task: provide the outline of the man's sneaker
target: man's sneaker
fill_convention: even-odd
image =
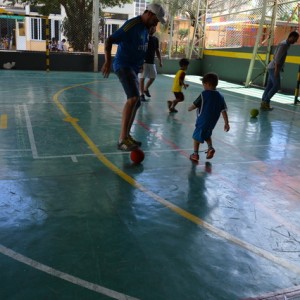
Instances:
[[[197,162],[199,161],[199,155],[194,153],[190,155],[190,160]]]
[[[206,155],[207,153],[206,159],[209,159],[213,158],[215,151],[216,150],[212,147],[211,147],[207,150]]]
[[[134,150],[139,147],[128,138],[126,138],[126,139],[119,143],[118,144],[118,149],[124,151],[130,151]]]
[[[262,100],[260,109],[265,111],[269,111],[273,110],[273,107],[270,107],[270,103],[268,103],[263,101]]]
[[[150,92],[149,94],[149,90],[145,90],[147,91],[144,91],[144,93],[147,97],[151,97]]]
[[[145,96],[144,95],[140,95],[140,101],[145,102],[146,102]]]
[[[128,138],[131,142],[135,144],[139,147],[142,145],[142,142],[136,140],[130,135],[129,134]]]

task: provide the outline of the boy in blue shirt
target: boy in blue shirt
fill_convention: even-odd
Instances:
[[[218,121],[221,113],[225,123],[224,126],[224,131],[228,132],[230,128],[228,119],[227,110],[227,106],[225,102],[224,98],[216,89],[218,82],[218,76],[213,73],[207,73],[202,79],[204,90],[188,109],[189,112],[197,108],[197,113],[196,126],[193,134],[194,146],[194,153],[190,155],[190,160],[198,162],[199,160],[199,150],[200,144],[206,142],[208,147],[206,159],[210,159],[214,157],[215,150],[212,145],[212,140],[211,138],[213,130]]]
[[[149,4],[144,13],[125,22],[124,25],[115,32],[106,40],[105,47],[105,62],[102,68],[102,72],[105,78],[109,77],[111,66],[111,54],[112,44],[118,44],[117,52],[113,64],[113,68],[119,79],[127,96],[127,100],[124,106],[122,114],[121,129],[118,144],[118,149],[125,151],[131,151],[142,145],[141,142],[135,140],[130,134],[131,127],[135,118],[136,112],[140,105],[138,74],[143,65],[144,60],[148,45],[149,34],[149,30],[152,26],[156,26],[158,22],[165,23],[164,17],[165,13],[162,7],[158,4]]]

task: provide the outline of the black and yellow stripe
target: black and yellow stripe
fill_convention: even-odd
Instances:
[[[295,93],[294,104],[297,105],[295,104],[299,103],[298,97],[299,95],[300,77],[300,65],[299,65],[297,77],[297,84],[295,89]]]
[[[142,23],[141,17],[136,17],[138,18],[134,18],[128,21],[128,22],[123,28],[124,32],[129,31],[131,28],[140,23]]]
[[[222,51],[218,50],[213,50],[208,49],[204,50],[204,55],[208,56],[212,56],[228,58],[234,58],[250,60],[251,59],[253,54],[249,52],[250,53],[244,52]],[[300,64],[300,56],[292,56],[288,55],[285,62],[288,63],[296,64]],[[265,60],[266,58],[266,54],[261,54],[259,55],[262,60]],[[272,60],[273,56],[272,54],[270,57],[270,60]]]
[[[50,37],[50,32],[49,19],[48,17],[45,19],[46,25],[45,33],[46,37],[46,71],[48,72],[50,69],[50,51],[49,47]]]

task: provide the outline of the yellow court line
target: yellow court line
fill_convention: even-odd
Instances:
[[[225,57],[231,58],[244,59],[251,60],[253,54],[252,53],[242,52],[224,51],[216,50],[211,50],[208,49],[204,50],[204,55],[210,56]],[[286,59],[286,63],[299,64],[300,64],[300,57],[298,56],[296,56],[288,55]],[[258,55],[260,58],[260,60],[265,60],[266,58],[266,54],[263,54],[261,53],[256,56],[256,60],[259,60]],[[273,59],[273,55],[271,55],[270,58],[271,61]]]
[[[7,127],[7,121],[8,119],[7,114],[4,114],[0,115],[0,129],[6,129]]]
[[[84,85],[88,85],[98,81],[93,81],[64,88],[58,92],[53,97],[53,101],[65,116],[64,120],[71,123],[74,128],[86,143],[98,159],[100,161],[107,167],[114,172],[124,180],[156,201],[168,208],[172,211],[197,225],[206,229],[220,237],[245,249],[253,253],[287,269],[295,273],[300,275],[300,265],[295,264],[276,256],[269,252],[237,238],[229,233],[210,224],[198,217],[164,199],[146,188],[115,165],[109,160],[106,157],[78,124],[78,119],[72,117],[66,110],[59,100],[59,96],[66,91]]]
[[[234,58],[247,59],[251,59],[252,55],[252,53],[240,52],[225,51],[215,50],[204,50],[204,55],[214,56],[227,57]]]

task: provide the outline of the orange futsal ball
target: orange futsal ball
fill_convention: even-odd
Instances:
[[[143,151],[140,149],[136,149],[132,151],[131,150],[130,157],[131,161],[137,164],[141,163],[144,159],[145,155]]]

